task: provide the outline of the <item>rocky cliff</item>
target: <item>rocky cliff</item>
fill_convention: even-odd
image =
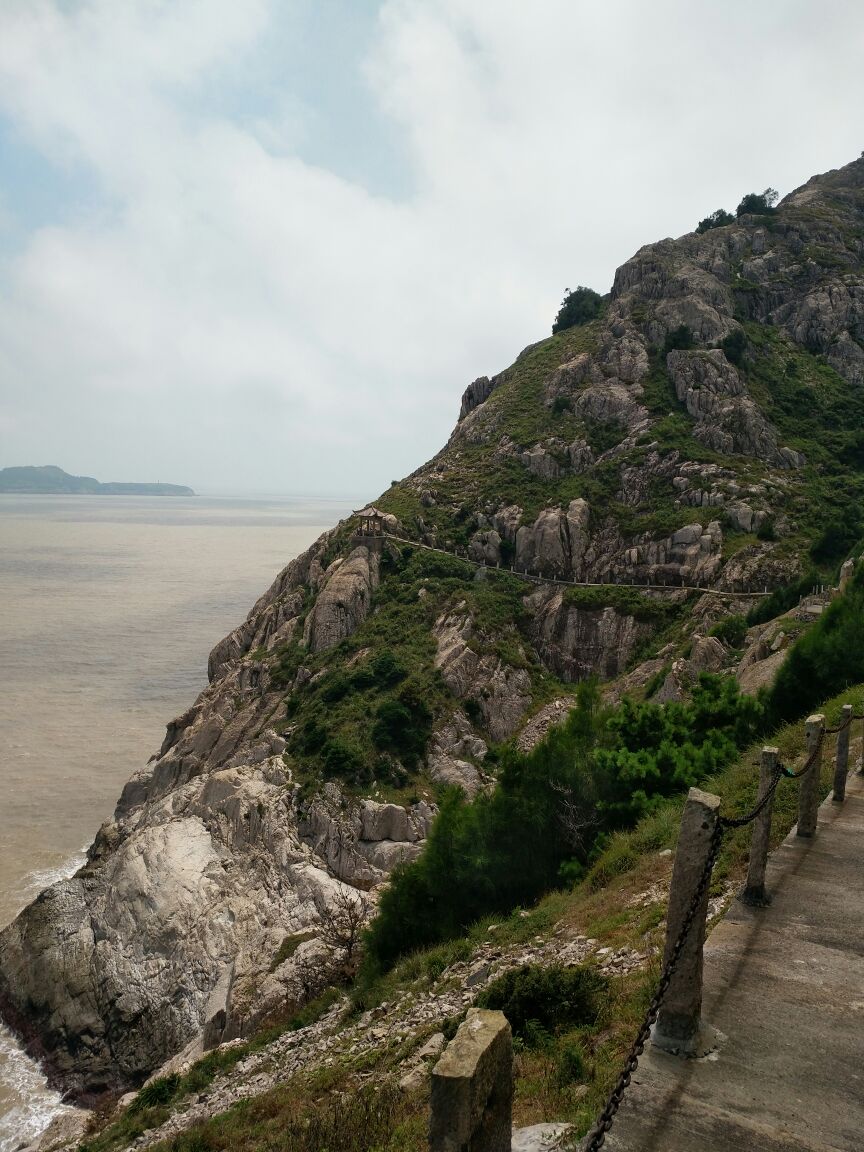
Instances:
[[[347,898],[368,911],[392,867],[422,850],[441,786],[456,784],[473,794],[494,779],[496,744],[562,713],[569,683],[591,674],[643,687],[651,676],[673,693],[687,668],[723,664],[723,644],[699,639],[712,623],[748,607],[747,595],[787,582],[815,561],[830,566],[859,522],[864,471],[864,159],[798,188],[771,212],[643,248],[619,270],[599,318],[530,346],[507,371],[469,384],[452,438],[435,458],[379,499],[389,539],[364,539],[355,520],[341,523],[288,565],[238,628],[212,650],[209,686],[189,710],[169,724],[163,747],[124,789],[113,820],[100,829],[81,871],[43,893],[0,937],[0,1010],[42,1056],[57,1081],[81,1096],[135,1084],[190,1042],[210,1045],[248,1032],[276,1008],[307,998],[335,960],[328,922]]]

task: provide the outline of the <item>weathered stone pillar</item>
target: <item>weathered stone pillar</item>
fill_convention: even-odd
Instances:
[[[750,857],[746,885],[741,895],[743,902],[757,906],[767,904],[770,900],[765,891],[765,877],[774,799],[773,795],[754,821],[751,836]],[[765,796],[772,783],[778,760],[779,751],[775,746],[762,748],[758,797],[759,801]]]
[[[841,567],[840,573],[839,588],[841,593],[845,591],[854,574],[855,568],[855,562],[852,558],[848,558]]]
[[[815,761],[808,772],[801,780],[799,792],[798,819],[796,834],[800,837],[812,837],[816,831],[822,761],[822,750],[821,745],[824,726],[824,714],[815,714],[808,717],[805,725],[806,745],[806,754],[808,759],[815,754]]]
[[[714,1047],[712,1031],[701,1021],[703,953],[708,902],[708,885],[706,885],[658,1017],[653,1036],[655,1046],[671,1053],[690,1056],[704,1055]],[[664,965],[669,961],[696,892],[710,853],[713,835],[719,818],[720,797],[691,787],[683,812],[669,895]]]
[[[513,1082],[511,1028],[503,1013],[472,1008],[432,1071],[429,1152],[510,1152],[511,1142]]]
[[[832,801],[839,803],[844,802],[848,769],[849,749],[853,709],[851,703],[843,706],[841,716],[841,729],[837,735],[835,766]]]

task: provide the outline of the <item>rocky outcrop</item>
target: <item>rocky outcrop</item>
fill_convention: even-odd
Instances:
[[[424,800],[408,808],[392,804],[381,804],[368,799],[351,804],[336,784],[330,782],[309,802],[301,806],[298,816],[298,832],[301,839],[327,867],[332,874],[355,888],[367,890],[382,882],[397,865],[417,858],[432,822],[434,811]]]
[[[326,533],[308,549],[289,563],[280,573],[269,589],[258,600],[243,623],[215,646],[208,659],[208,679],[212,682],[222,677],[227,670],[248,653],[260,647],[270,648],[292,636],[299,624],[309,584],[315,584],[316,575],[321,571],[320,558],[330,544],[336,530]]]
[[[667,367],[678,397],[696,422],[695,434],[709,446],[727,455],[738,454],[755,457],[779,468],[799,468],[805,463],[803,456],[789,448],[779,446],[777,433],[750,398],[736,370],[726,359],[721,349],[704,351],[671,351],[667,357]]]
[[[516,731],[532,700],[531,679],[525,670],[510,666],[490,652],[480,653],[471,644],[483,645],[483,637],[479,636],[463,601],[454,611],[436,620],[433,631],[437,646],[435,663],[446,685],[457,699],[474,701],[482,716],[484,724],[494,742],[502,740]]]
[[[359,889],[374,888],[399,863],[418,855],[434,814],[422,801],[408,809],[367,800],[351,805],[332,783],[323,797],[297,811],[289,773],[278,754],[255,764],[242,763],[198,776],[101,829],[87,864],[77,875],[46,891],[0,938],[0,1000],[5,1015],[50,1054],[50,1069],[60,1084],[83,1096],[136,1083],[199,1033],[212,1044],[247,1032],[273,999],[275,978],[284,1000],[296,975],[290,965],[268,976],[269,965],[286,937],[316,931],[342,880]],[[265,975],[271,986],[262,1000]]]
[[[345,560],[336,559],[325,572],[323,583],[313,608],[307,619],[304,634],[304,643],[312,653],[318,653],[334,646],[346,637],[351,635],[368,614],[372,595],[378,584],[378,555],[364,546],[357,546]]]
[[[686,525],[668,537],[661,540],[649,540],[627,549],[623,558],[630,571],[652,583],[667,581],[672,584],[681,583],[692,585],[710,581],[715,577],[722,564],[722,530],[718,521],[711,521],[706,528],[698,523]]]
[[[465,390],[463,394],[458,418],[460,423],[471,412],[485,402],[494,390],[498,382],[497,378],[491,380],[485,375],[474,380]]]
[[[463,712],[457,710],[434,732],[426,762],[427,775],[436,783],[460,787],[471,798],[484,786],[485,779],[477,763],[483,761],[487,752],[487,745],[475,731]]]
[[[520,526],[515,535],[515,564],[521,570],[540,574],[570,578],[582,578],[584,557],[588,542],[587,531],[591,512],[584,499],[575,499],[569,505],[566,512],[559,508],[546,509],[540,513],[533,524]]]
[[[619,613],[614,608],[586,609],[568,602],[563,591],[539,590],[525,600],[532,617],[532,636],[535,648],[545,667],[565,680],[576,681],[595,675],[605,679],[613,678],[623,672],[638,643],[652,633],[651,626],[638,621],[632,616]]]
[[[552,481],[568,475],[576,475],[586,472],[595,461],[595,455],[589,444],[583,438],[578,438],[568,445],[562,440],[552,437],[520,453],[520,459],[528,471],[544,480]]]

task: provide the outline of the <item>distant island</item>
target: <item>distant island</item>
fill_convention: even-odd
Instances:
[[[0,493],[35,494],[117,495],[174,496],[195,496],[193,489],[187,486],[164,483],[100,482],[91,477],[70,475],[57,466],[20,466],[0,469]]]

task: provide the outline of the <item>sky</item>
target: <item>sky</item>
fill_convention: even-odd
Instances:
[[[606,293],[617,267],[646,242],[691,231],[700,218],[770,184],[784,195],[816,173],[850,162],[864,149],[864,5],[854,0],[456,0],[0,0],[0,466],[49,463],[102,480],[185,482],[202,492],[331,495],[371,498],[434,454],[450,435],[466,384],[509,365],[522,347],[547,335],[565,290],[583,284]]]

